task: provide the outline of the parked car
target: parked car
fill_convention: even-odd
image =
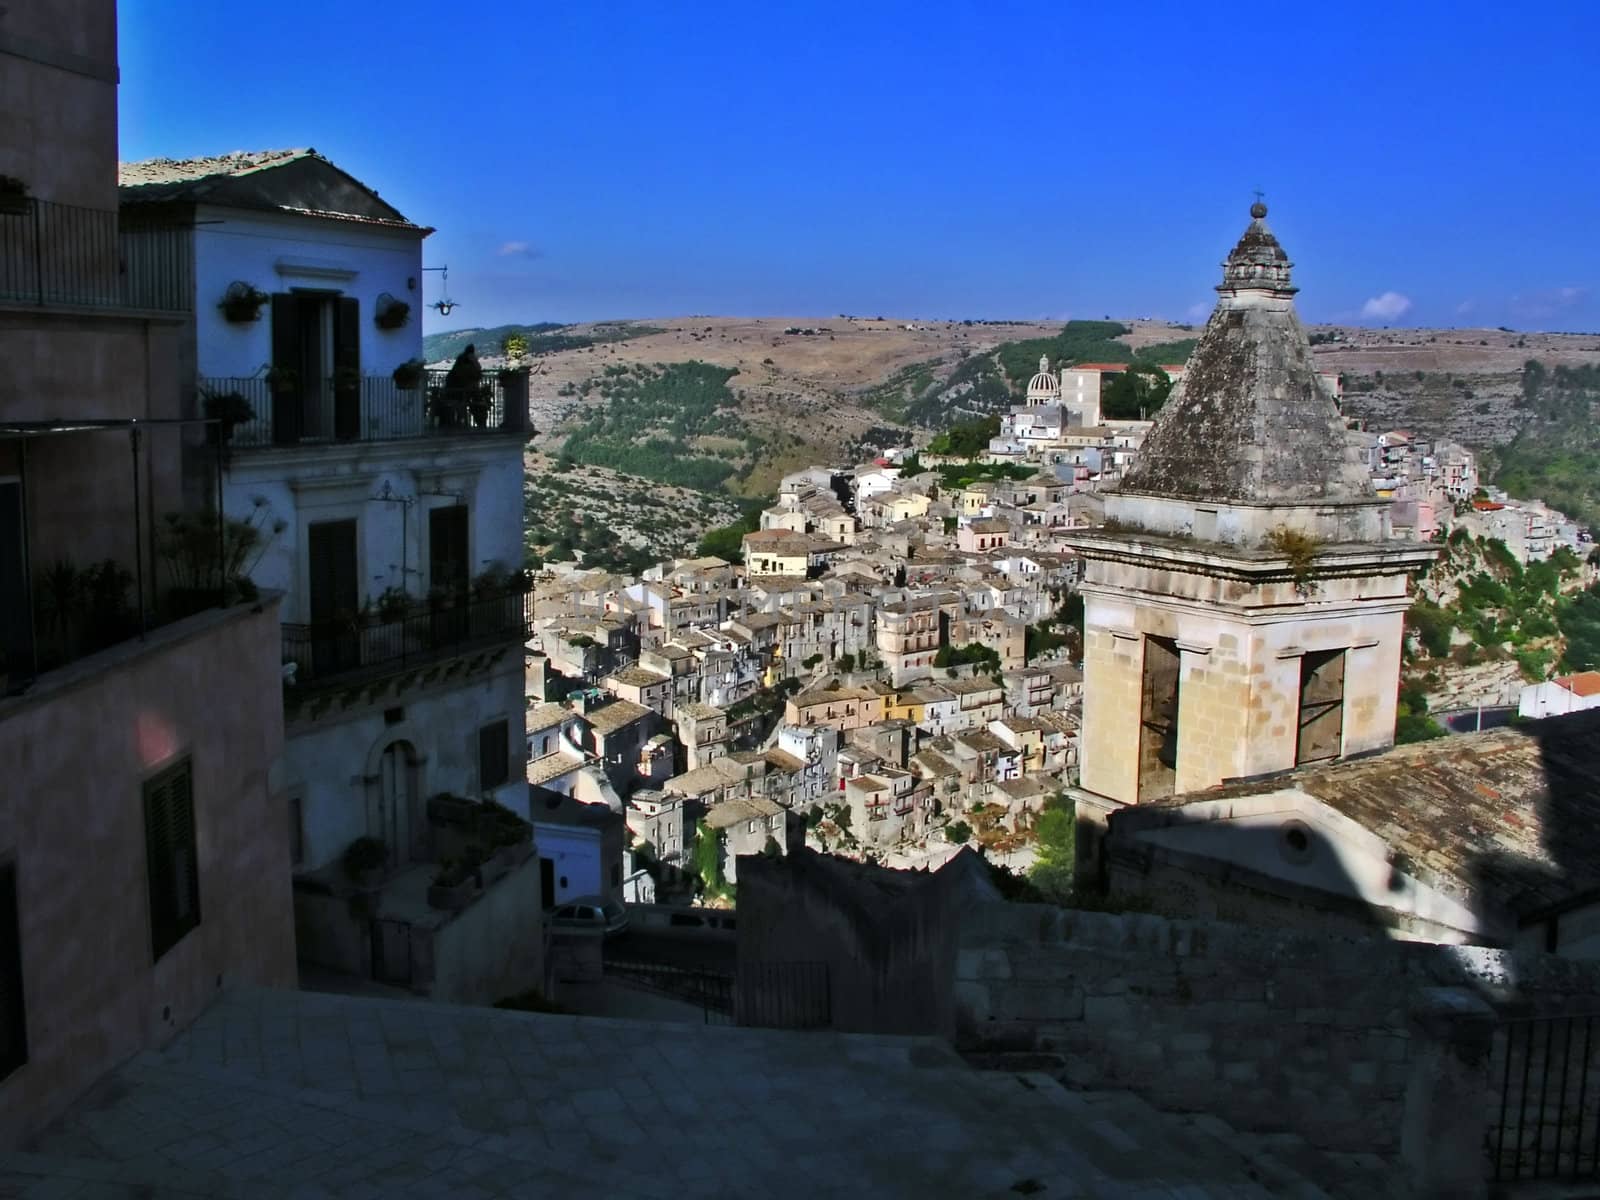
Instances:
[[[624,932],[628,926],[628,916],[625,908],[619,901],[589,895],[558,906],[549,913],[547,919],[548,924],[555,928],[602,930],[606,937]]]

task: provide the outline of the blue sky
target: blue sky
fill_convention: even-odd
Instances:
[[[1243,227],[1254,187],[1266,191],[1271,223],[1295,261],[1305,319],[1600,331],[1600,130],[1593,93],[1600,3],[1564,3],[1108,3],[923,0],[918,3],[551,3],[121,0],[121,154],[126,159],[311,145],[378,190],[411,219],[439,228],[424,246],[428,264],[448,264],[457,313],[430,328],[528,321],[700,314],[826,316],[842,312],[942,318],[1157,316],[1186,321],[1209,310],[1219,262]]]

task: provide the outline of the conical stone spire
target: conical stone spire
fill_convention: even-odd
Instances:
[[[1373,500],[1366,476],[1350,446],[1336,402],[1318,379],[1308,342],[1293,305],[1292,264],[1265,222],[1266,207],[1258,201],[1251,209],[1252,221],[1225,263],[1219,301],[1188,363],[1123,481],[1122,492],[1247,504],[1356,503]]]

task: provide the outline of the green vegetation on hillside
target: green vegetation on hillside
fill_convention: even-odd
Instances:
[[[1447,735],[1447,731],[1429,715],[1429,705],[1424,687],[1418,681],[1408,681],[1401,686],[1397,703],[1395,737],[1396,744],[1405,744],[1436,739]]]
[[[431,334],[423,337],[423,357],[428,363],[455,358],[469,344],[473,344],[479,357],[500,354],[507,337],[521,336],[527,343],[527,354],[534,357],[557,352],[622,341],[662,332],[658,327],[628,322],[609,323],[593,326],[590,332],[580,334],[564,332],[573,326],[547,322],[529,325],[512,324]]]
[[[1531,359],[1524,365],[1521,406],[1529,411],[1531,420],[1511,443],[1495,452],[1494,482],[1515,497],[1544,499],[1585,524],[1600,524],[1600,412],[1595,407],[1600,398],[1600,366],[1548,368]]]
[[[1567,643],[1561,666],[1565,671],[1582,671],[1600,669],[1600,584],[1594,584],[1587,589],[1563,600],[1558,607],[1558,624]]]
[[[761,447],[737,415],[737,399],[726,385],[737,370],[696,361],[663,365],[607,368],[603,376],[585,382],[581,390],[597,389],[605,403],[590,409],[567,438],[560,453],[563,459],[608,467],[664,483],[702,490],[715,490],[737,472],[746,452]]]
[[[934,667],[950,668],[953,675],[956,668],[968,665],[975,665],[990,672],[998,672],[1001,668],[1001,662],[998,651],[975,642],[960,647],[944,646],[937,651],[934,660]]]
[[[1102,418],[1112,420],[1139,420],[1151,417],[1163,406],[1174,385],[1172,379],[1154,363],[1139,360],[1130,364],[1127,371],[1103,386],[1101,401]]]
[[[703,557],[709,556],[721,558],[731,563],[743,563],[742,540],[747,533],[758,531],[760,524],[760,512],[767,505],[765,500],[748,500],[741,503],[742,513],[740,519],[735,522],[709,530],[701,539],[697,548],[697,555]]]
[[[1140,363],[1147,373],[1139,379],[1149,381],[1156,366],[1185,361],[1196,344],[1196,338],[1152,345],[1137,351],[1119,339],[1132,331],[1120,322],[1073,320],[1052,336],[1003,343],[990,352],[967,356],[946,376],[938,359],[908,365],[862,396],[866,405],[895,421],[938,427],[1000,412],[1021,400],[1042,356],[1048,357],[1053,371],[1082,362]],[[1166,397],[1167,386],[1155,390],[1145,381],[1122,385],[1129,395],[1113,397],[1113,404],[1137,418],[1141,408],[1152,414]]]
[[[1071,903],[1075,881],[1077,820],[1074,801],[1065,792],[1056,792],[1049,797],[1037,816],[1034,828],[1038,850],[1037,860],[1028,870],[1028,880],[1041,894],[1041,899],[1060,904]]]
[[[999,434],[1001,425],[1000,418],[996,416],[954,425],[932,439],[925,451],[931,455],[942,455],[972,457],[985,451],[990,440]]]
[[[667,503],[652,480],[609,473],[601,480],[586,480],[581,473],[559,469],[543,474],[528,473],[524,482],[524,567],[536,571],[548,563],[582,560],[584,567],[634,575],[656,562],[689,553],[704,530],[726,521],[734,510],[734,500],[718,495],[681,495]]]
[[[952,491],[982,481],[1015,480],[1028,479],[1038,472],[1036,467],[1007,463],[984,463],[971,462],[962,464],[953,464],[939,467],[936,472],[940,477],[942,491]]]
[[[1579,577],[1581,561],[1569,548],[1561,547],[1548,559],[1522,567],[1500,539],[1475,538],[1459,526],[1447,539],[1441,560],[1433,569],[1458,576],[1456,599],[1443,607],[1421,599],[1407,613],[1406,624],[1421,658],[1449,658],[1461,665],[1514,657],[1525,679],[1542,680],[1561,653],[1562,615],[1573,603],[1563,598],[1563,587]],[[1459,629],[1471,640],[1453,647],[1453,634]]]

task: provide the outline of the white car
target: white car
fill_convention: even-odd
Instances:
[[[612,936],[626,930],[628,926],[628,916],[625,908],[619,901],[593,896],[579,898],[556,907],[547,914],[547,923],[554,928],[602,930],[605,936]]]

